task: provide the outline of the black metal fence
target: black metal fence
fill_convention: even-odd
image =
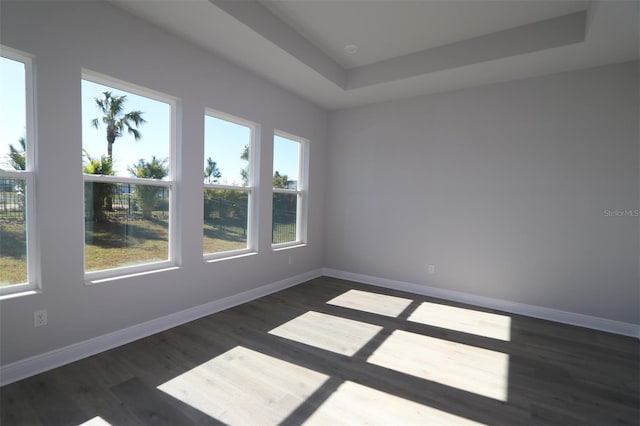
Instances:
[[[246,238],[247,229],[248,196],[245,192],[206,189],[205,193],[204,208],[204,219],[205,223],[224,232],[229,231],[235,232],[239,229],[242,235]]]
[[[293,241],[296,241],[296,211],[273,209],[272,236],[272,242],[275,244]]]
[[[298,197],[297,193],[273,193],[272,219],[272,242],[275,244],[296,241],[297,201]]]
[[[85,221],[113,219],[125,220],[142,219],[146,214],[147,218],[165,219],[169,218],[169,189],[165,187],[129,184],[128,183],[116,184],[97,182],[85,182]]]
[[[155,186],[126,184],[116,184],[97,182],[85,182],[85,220],[92,221],[99,219],[118,219],[123,220],[140,219],[144,216],[140,196],[143,189],[152,189],[153,201],[152,214],[153,218],[166,219],[169,215],[169,188]],[[247,225],[248,197],[246,193],[238,191],[206,190],[205,195],[204,222],[223,230],[233,228],[242,230],[242,235],[246,237]],[[294,199],[289,195],[274,194],[272,233],[272,243],[295,241],[296,236],[296,208]],[[1,179],[0,184],[0,219],[25,220],[25,200],[24,181],[20,179]]]
[[[21,221],[25,219],[25,184],[23,179],[18,179],[2,178],[0,181],[0,219],[17,220]]]

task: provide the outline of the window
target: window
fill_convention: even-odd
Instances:
[[[254,189],[254,138],[255,124],[219,112],[208,111],[205,120],[204,163],[203,167],[204,189],[204,211],[203,252],[206,257],[213,258],[231,254],[237,254],[254,249],[255,245],[252,236],[252,197]]]
[[[173,205],[175,186],[174,145],[175,102],[168,97],[94,74],[84,73],[82,82],[83,168],[85,205],[85,273],[91,278],[155,269],[173,264]]]
[[[26,54],[0,46],[0,211],[0,294],[11,293],[33,289],[36,285],[35,271],[34,192],[34,160],[32,70],[31,58]]]
[[[306,151],[307,141],[278,131],[274,136],[273,173],[272,242],[274,246],[283,246],[302,243],[306,242],[306,180],[307,160]]]

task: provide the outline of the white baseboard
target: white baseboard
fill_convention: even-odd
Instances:
[[[158,318],[117,331],[93,338],[9,364],[0,367],[0,386],[8,384],[99,353],[203,317],[273,293],[299,284],[318,277],[322,275],[322,270],[318,269],[224,298]]]
[[[178,312],[84,341],[18,361],[0,367],[0,387],[5,385],[96,354],[203,317],[305,282],[323,275],[423,295],[512,313],[634,337],[640,339],[640,326],[633,324],[543,307],[484,297],[456,291],[342,271],[328,268],[315,270],[224,298]]]
[[[635,324],[554,309],[485,297],[472,294],[411,283],[337,270],[324,267],[323,274],[326,276],[368,284],[457,302],[504,311],[509,313],[516,314],[573,325],[599,330],[640,339],[640,326]]]

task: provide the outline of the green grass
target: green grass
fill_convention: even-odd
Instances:
[[[275,223],[273,228],[272,235],[272,243],[275,244],[291,242],[296,240],[296,223]]]
[[[27,281],[26,243],[26,230],[25,225],[22,221],[14,220],[3,220],[0,224],[0,253],[3,253],[0,257],[0,286],[12,284],[22,283]]]
[[[138,219],[134,220],[112,220],[102,223],[87,223],[85,238],[86,271],[95,271],[164,260],[168,260],[168,221],[164,219]],[[27,278],[25,225],[21,221],[4,219],[0,225],[0,286],[25,282]],[[204,226],[203,243],[203,253],[214,253],[247,248],[247,237],[241,222],[227,222],[223,224],[209,220]],[[287,224],[276,224],[273,231],[274,243],[295,241],[295,225]]]
[[[241,222],[237,221],[224,223],[213,221],[206,221],[204,225],[203,244],[203,253],[216,253],[226,251],[243,249],[247,247],[247,242],[246,229],[241,226]]]
[[[135,220],[111,220],[100,223],[87,223],[85,235],[85,267],[87,272],[165,260],[168,260],[168,221],[164,219],[137,219]]]

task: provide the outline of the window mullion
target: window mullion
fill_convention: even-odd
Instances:
[[[25,179],[30,175],[33,173],[31,171],[13,170],[6,170],[2,169],[1,171],[0,169],[0,176],[6,178],[21,179]]]
[[[165,180],[142,178],[133,177],[115,176],[92,174],[85,174],[83,175],[85,182],[93,182],[116,183],[121,183],[154,186],[171,187],[174,185],[174,181],[169,180]]]
[[[239,186],[230,185],[212,184],[204,184],[204,188],[206,189],[219,190],[227,190],[238,191],[249,192],[251,191],[251,187]]]

